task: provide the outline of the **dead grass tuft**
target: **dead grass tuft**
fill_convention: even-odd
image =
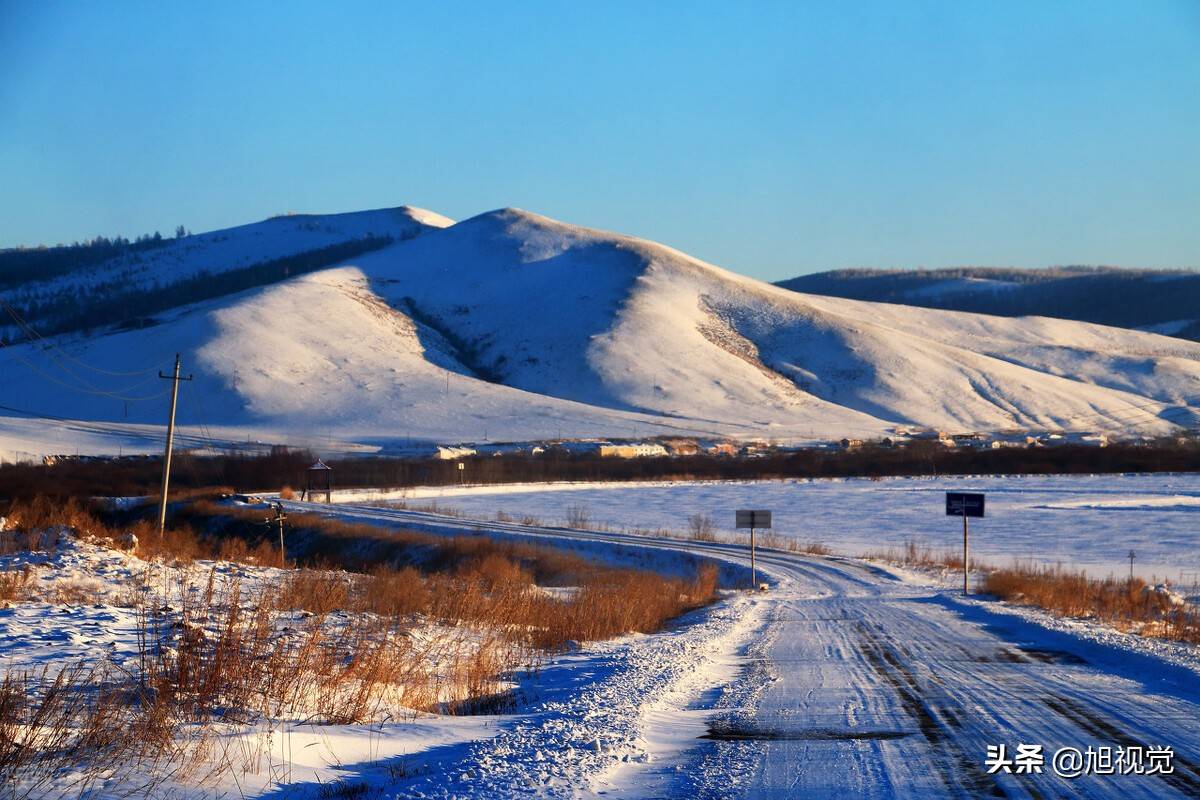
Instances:
[[[1179,641],[1200,643],[1200,612],[1168,591],[1150,586],[1142,579],[1092,578],[1082,571],[1073,571],[1055,567],[1016,563],[1009,568],[991,570],[986,575],[983,590],[1004,600],[1039,607],[1059,616],[1095,619],[1119,629]]]

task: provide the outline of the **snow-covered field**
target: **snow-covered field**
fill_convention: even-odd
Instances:
[[[529,514],[548,524],[564,524],[570,506],[582,507],[593,522],[624,529],[687,531],[690,514],[709,514],[717,530],[732,534],[735,508],[770,508],[774,513],[774,533],[806,542],[820,541],[840,553],[856,555],[903,547],[908,539],[939,550],[961,548],[961,520],[944,516],[945,491],[981,491],[987,494],[987,518],[970,521],[972,556],[1001,565],[1015,558],[1085,569],[1098,576],[1128,573],[1128,551],[1135,550],[1135,572],[1147,578],[1200,581],[1200,478],[1198,474],[1157,474],[1145,475],[1047,476],[1000,476],[651,484],[568,484],[432,488],[393,493],[392,498],[408,498],[413,505],[430,504],[489,519],[501,511],[517,519]],[[347,492],[340,498],[349,501],[362,496]]]
[[[536,671],[511,675],[519,704],[511,713],[445,716],[400,707],[380,709],[369,724],[328,724],[300,712],[217,724],[203,743],[190,749],[187,776],[169,774],[179,764],[122,764],[111,774],[97,764],[98,775],[86,785],[89,798],[140,796],[187,798],[274,796],[280,790],[299,797],[326,797],[321,788],[335,782],[383,787],[406,783],[408,796],[517,796],[537,784],[547,796],[575,789],[629,764],[647,764],[674,749],[671,742],[645,740],[652,733],[645,712],[653,703],[664,708],[693,688],[732,678],[730,654],[760,623],[756,602],[741,596],[691,614],[679,627],[659,635],[632,635],[581,645],[543,661]],[[0,603],[0,677],[56,671],[74,664],[114,669],[121,674],[136,674],[138,660],[144,658],[147,613],[173,619],[211,591],[225,603],[233,586],[245,603],[292,573],[269,567],[206,561],[175,567],[77,538],[63,529],[42,537],[40,549],[0,554],[0,575],[27,574],[26,598]],[[80,791],[79,773],[68,770],[38,786],[31,797],[66,797]],[[276,635],[292,635],[312,614],[294,611],[278,617]],[[413,625],[408,635],[427,639],[439,634],[436,624]],[[223,618],[199,619],[207,637],[219,634]],[[26,779],[13,788],[21,798],[31,785]]]
[[[548,659],[535,673],[516,676],[517,706],[502,714],[456,717],[408,713],[362,725],[327,725],[285,717],[222,727],[210,744],[210,757],[233,761],[201,788],[179,780],[156,787],[159,795],[194,800],[211,797],[336,797],[380,791],[383,797],[873,797],[1067,796],[1072,789],[1096,797],[1188,797],[1200,788],[1196,647],[1148,640],[997,603],[959,597],[917,575],[847,559],[761,552],[758,564],[773,582],[769,592],[733,595],[658,634],[626,636],[574,648]],[[30,568],[41,600],[11,603],[0,611],[0,667],[6,672],[106,657],[119,666],[138,657],[136,595],[150,593],[152,608],[177,609],[186,595],[205,591],[207,572],[252,588],[281,574],[270,568],[206,562],[182,572],[68,537],[55,552],[0,555],[0,569]],[[945,485],[935,481],[841,482],[632,487],[559,486],[539,493],[520,486],[485,495],[469,488],[440,496],[440,504],[543,501],[544,523],[554,523],[553,511],[587,498],[593,520],[645,522],[667,512],[667,498],[688,497],[701,513],[708,502],[775,506],[780,516],[816,507],[778,502],[815,486],[847,508],[907,495],[906,514],[920,515]],[[1065,780],[1051,773],[989,776],[982,770],[988,744],[1018,742],[1064,747],[1149,745],[1175,748],[1175,775]],[[996,510],[1100,514],[1194,513],[1196,483],[1180,480],[1162,489],[1130,478],[1037,479],[1037,499],[1019,502],[997,491],[999,479],[973,484],[997,498]],[[653,548],[653,559],[712,557],[744,565],[746,553],[726,545],[492,523],[499,535],[559,539],[564,546],[627,563],[631,550]],[[489,524],[368,505],[360,492],[353,505],[290,504],[352,520],[442,525],[446,532],[489,529]],[[123,773],[97,785],[96,800],[123,796],[134,776]]]
[[[741,623],[734,631],[718,612],[687,632],[702,631],[701,670],[642,694],[645,683],[620,684],[614,694],[603,669],[589,675],[583,699],[601,701],[579,717],[574,703],[505,730],[487,742],[471,748],[463,771],[401,782],[395,787],[400,796],[478,796],[764,798],[1067,797],[1194,797],[1200,788],[1197,676],[1200,671],[1196,648],[1103,629],[1083,621],[1053,619],[1036,610],[959,597],[956,590],[931,585],[925,576],[851,560],[762,552],[758,566],[774,580],[771,590],[732,610]],[[1174,765],[1170,774],[1062,777],[1049,767],[1051,754],[1069,748],[1172,748]],[[989,745],[1019,743],[1044,747],[1047,767],[1034,774],[988,774],[983,767]],[[587,741],[589,719],[637,736],[597,757],[578,746]],[[677,669],[680,650],[656,637],[645,637],[652,650],[640,669],[655,677]],[[621,533],[556,531],[526,526],[526,535],[598,542],[651,542]],[[745,559],[746,553],[705,542],[664,542],[662,547]],[[380,521],[434,523],[426,511],[375,510]],[[370,519],[370,504],[350,504],[327,509],[337,517]],[[441,517],[448,530],[463,522]],[[489,523],[504,532],[515,526]]]

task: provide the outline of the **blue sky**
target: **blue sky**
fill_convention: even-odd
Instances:
[[[735,270],[771,280],[830,267],[1098,264],[1200,268],[1200,1],[1058,2],[636,3],[46,3],[0,0],[0,246],[66,241],[93,235],[226,227],[286,211],[343,211],[408,203],[460,218],[510,204],[572,222],[650,237]]]

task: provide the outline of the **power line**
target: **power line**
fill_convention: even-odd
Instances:
[[[126,396],[115,392],[94,388],[88,389],[79,387],[66,382],[42,370],[22,356],[16,354],[15,358],[20,361],[29,369],[43,378],[72,391],[93,396],[104,396],[128,402],[140,402],[159,398],[165,396],[169,389],[155,394],[135,397]],[[135,388],[147,381],[142,381],[129,388]]]
[[[28,323],[12,305],[0,297],[0,303],[6,310],[9,315],[25,333],[31,344],[35,343],[44,345],[43,350],[55,350],[63,357],[87,369],[97,373],[117,377],[134,377],[154,372],[157,368],[156,366],[134,371],[116,371],[100,368],[86,363],[69,353],[50,339],[42,335]]]

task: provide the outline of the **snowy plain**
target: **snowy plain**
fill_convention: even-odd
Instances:
[[[1194,647],[1148,639],[985,599],[964,598],[928,576],[861,561],[760,551],[759,568],[773,580],[770,592],[739,598],[740,633],[720,624],[729,618],[718,608],[690,631],[705,630],[704,669],[646,694],[632,686],[588,688],[585,697],[618,704],[618,730],[639,732],[599,760],[574,745],[587,739],[588,721],[614,724],[607,712],[584,713],[582,729],[557,716],[504,731],[471,751],[456,777],[400,783],[399,796],[479,796],[777,798],[1083,797],[1193,797],[1200,789],[1197,716],[1200,663]],[[1062,747],[1164,746],[1174,748],[1176,771],[1166,775],[1085,776],[1073,781],[1047,771],[1034,775],[987,774],[982,767],[988,745],[1021,742],[1043,745],[1049,754]],[[442,527],[447,532],[465,527],[574,542],[606,542],[746,560],[746,551],[723,543],[646,539],[644,534],[550,528],[503,522],[478,522],[421,511],[416,500],[405,510],[360,502],[313,508],[347,519]],[[642,639],[654,649],[645,669],[673,669],[680,651],[662,648],[662,636]],[[568,737],[571,747],[555,746],[552,730]]]
[[[1125,474],[1121,475],[982,476],[675,483],[579,483],[421,488],[384,495],[417,505],[431,503],[475,517],[492,518],[499,511],[516,518],[529,514],[548,524],[564,524],[569,506],[582,507],[593,522],[617,529],[687,531],[689,515],[709,514],[717,531],[733,535],[735,508],[762,508],[774,511],[774,533],[804,542],[821,542],[840,554],[861,555],[902,547],[910,540],[938,551],[961,548],[961,520],[944,516],[945,491],[979,491],[987,494],[987,517],[971,521],[971,556],[1001,566],[1017,559],[1084,569],[1096,576],[1128,574],[1128,551],[1135,551],[1134,572],[1148,579],[1200,582],[1200,474]],[[349,491],[336,499],[358,503],[365,496]]]

